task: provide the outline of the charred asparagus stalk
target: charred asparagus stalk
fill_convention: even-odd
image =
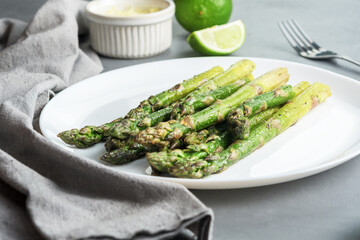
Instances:
[[[264,120],[270,116],[275,110],[266,111],[255,118],[258,113],[270,108],[270,109],[281,105],[285,103],[297,95],[311,85],[307,82],[301,82],[294,87],[289,85],[283,86],[277,89],[263,94],[247,100],[238,108],[234,110],[229,113],[227,121],[229,126],[230,131],[235,139],[244,139],[249,136],[250,131],[251,127],[255,126],[258,122],[258,120]]]
[[[251,81],[251,78],[244,78],[246,79],[241,79],[229,84],[225,86],[206,93],[196,95],[196,101],[188,102],[190,101],[185,100],[184,104],[181,104],[181,101],[170,106],[150,114],[139,122],[137,125],[139,128],[143,128],[153,126],[160,122],[165,121],[169,119],[177,119],[178,117],[173,115],[177,114],[182,110],[179,108],[186,104],[186,111],[181,112],[181,116],[191,114],[196,111],[200,110],[206,107],[211,105],[216,99],[223,99],[229,96],[245,84]]]
[[[204,150],[195,151],[190,149],[176,149],[171,151],[151,152],[147,153],[146,156],[147,160],[152,167],[161,172],[171,172],[173,165],[179,166],[185,162],[189,161],[193,161],[195,162],[200,159],[204,159],[206,157],[211,153],[217,151],[221,151],[231,143],[231,138],[230,134],[226,131],[222,131],[215,137],[209,141],[204,144]]]
[[[147,152],[151,152],[156,150],[144,146],[133,141],[133,137],[125,140],[121,140],[114,138],[108,138],[105,145],[107,152],[101,159],[109,163],[116,164],[122,164],[130,162],[138,159],[144,156]],[[225,131],[225,123],[221,126],[215,126],[197,133],[195,132],[190,136],[184,139],[185,144],[187,144],[189,149],[193,149],[195,151],[199,151],[201,150],[208,151],[206,143],[209,141],[215,140],[221,132]],[[172,143],[168,150],[176,149],[182,146],[182,142],[179,140]]]
[[[192,103],[196,101],[203,96],[201,94],[207,93],[216,89],[222,87],[239,79],[248,78],[249,80],[253,80],[253,75],[252,77],[251,73],[255,68],[255,64],[251,61],[246,59],[237,62],[224,72],[205,84],[200,87],[191,93],[186,98],[185,102]],[[172,119],[177,119],[181,116],[182,106],[183,102],[179,102],[178,106],[173,109],[172,115]]]
[[[149,99],[143,102],[136,108],[132,110],[127,114],[125,118],[138,118],[148,114],[154,111],[164,107],[182,98],[187,95],[194,90],[216,76],[223,72],[223,68],[219,66],[215,66],[209,70],[194,76],[194,77],[187,80],[177,85],[154,96],[149,97]]]
[[[152,106],[155,111],[166,106],[182,98],[190,93],[200,86],[218,75],[224,71],[220,66],[216,66],[209,70],[196,76],[181,83],[176,85],[172,88],[147,99]]]
[[[170,119],[171,113],[173,109],[176,104],[170,106],[159,110],[150,114],[146,117],[139,121],[137,125],[139,129],[143,129],[147,127],[153,126],[160,122]]]
[[[200,94],[186,99],[184,103],[179,106],[180,113],[179,115],[177,110],[172,112],[172,119],[179,119],[181,116],[190,115],[211,105],[218,99],[224,99],[226,98],[235,92],[241,87],[246,84],[250,82],[252,79],[246,78],[244,79],[238,80],[223,87],[221,87],[212,91],[207,94]],[[179,116],[175,118],[174,114],[178,114]]]
[[[311,85],[307,82],[302,81],[293,88],[291,85],[286,85],[269,92],[263,94],[247,100],[243,103],[242,107],[244,112],[244,117],[251,117],[260,112],[269,108],[281,105],[294,97]]]
[[[80,129],[73,129],[61,132],[56,136],[60,137],[66,144],[72,145],[78,148],[85,148],[90,146],[102,140],[108,136],[110,128],[115,124],[124,119],[122,118],[118,118],[111,122],[98,126],[86,126]]]
[[[101,157],[101,160],[115,165],[120,165],[131,162],[140,158],[144,157],[146,153],[145,147],[143,146],[142,146],[138,148],[132,149],[128,147],[119,148],[106,153],[106,154]]]
[[[238,113],[232,111],[233,115],[229,116],[227,121],[228,122],[229,130],[234,139],[245,139],[250,136],[249,135],[251,130],[259,124],[267,120],[275,113],[281,108],[279,107],[275,107],[266,110],[255,115],[249,118],[243,117],[236,114]]]
[[[153,150],[144,146],[133,141],[133,137],[125,140],[121,140],[112,138],[108,138],[105,145],[107,152],[106,154],[101,157],[101,161],[102,160],[109,163],[118,165],[127,163],[133,161],[142,157],[146,155],[144,154]]]
[[[247,59],[245,59],[237,62],[231,66],[224,72],[215,77],[210,81],[207,82],[192,92],[186,97],[189,98],[196,96],[196,95],[206,93],[226,85],[239,79],[242,79],[250,75],[255,68],[257,66],[253,62]]]
[[[173,108],[170,106],[148,114],[145,118],[135,119],[125,119],[120,122],[116,124],[111,128],[109,132],[110,136],[116,138],[124,140],[128,139],[128,138],[136,136],[138,132],[146,128],[148,124],[150,126],[151,126],[163,121],[170,119],[171,112]]]
[[[207,140],[210,136],[217,135],[221,132],[225,130],[226,128],[225,124],[221,124],[218,126],[212,126],[206,129],[196,132],[192,132],[186,135],[185,136],[183,140],[184,144],[187,146],[200,144],[206,142],[207,142]]]
[[[170,172],[175,176],[193,178],[201,178],[224,170],[228,167],[251,153],[287,129],[294,124],[313,108],[327,99],[331,94],[329,86],[319,83],[315,83],[308,88],[302,93],[286,104],[267,121],[261,124],[251,132],[249,138],[243,140],[239,140],[230,145],[229,147],[220,153],[216,153],[211,155],[204,160],[200,160],[195,164],[191,161],[184,163],[181,167],[176,165],[177,171]]]
[[[178,139],[188,132],[201,130],[224,120],[229,112],[241,104],[246,99],[271,90],[284,84],[288,80],[289,76],[286,68],[278,68],[263,75],[242,87],[226,99],[222,100],[217,100],[214,104],[207,108],[192,115],[187,116],[179,121],[170,120],[170,121],[157,124],[155,127],[150,127],[140,132],[136,137],[135,141],[145,146],[155,146],[162,148],[169,146],[171,142]]]

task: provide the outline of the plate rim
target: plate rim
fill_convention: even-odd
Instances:
[[[281,173],[241,180],[228,180],[210,179],[206,178],[202,179],[192,179],[169,177],[163,177],[147,175],[141,175],[137,173],[121,171],[110,167],[109,168],[115,171],[149,180],[170,182],[180,184],[190,189],[207,189],[207,190],[244,188],[269,185],[292,181],[314,175],[328,170],[346,162],[360,154],[360,140],[342,153],[328,161],[312,167]],[[82,80],[64,89],[53,97],[44,107],[41,112],[39,120],[40,129],[44,137],[55,145],[60,145],[52,140],[52,137],[48,135],[44,125],[44,116],[46,113],[48,108],[51,107],[53,100],[72,90],[74,86],[78,87],[91,81],[95,81],[100,75],[103,77],[108,74],[125,69],[137,68],[145,65],[160,64],[163,62],[168,62],[185,61],[191,59],[208,59],[212,58],[223,59],[229,59],[230,58],[239,60],[244,59],[250,59],[256,63],[257,60],[264,61],[277,61],[297,66],[309,68],[314,70],[333,75],[358,86],[360,89],[360,82],[347,76],[318,67],[302,63],[280,59],[252,57],[243,57],[233,56],[221,57],[214,56],[210,57],[201,57],[179,58],[142,63],[110,70],[90,77]],[[358,148],[342,157],[338,157],[355,147],[357,147],[359,144]],[[72,152],[73,154],[91,161],[95,160]],[[94,161],[106,167],[108,166],[96,161]],[[260,184],[256,183],[258,182],[263,182]]]

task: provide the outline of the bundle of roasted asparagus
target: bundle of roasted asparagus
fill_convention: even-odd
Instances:
[[[130,110],[126,116],[100,126],[87,126],[80,129],[74,129],[62,132],[58,135],[64,142],[79,148],[85,148],[101,141],[105,141],[106,154],[100,158],[106,162],[114,164],[124,164],[145,156],[155,173],[167,173],[173,176],[189,178],[200,178],[222,171],[263,145],[295,123],[308,112],[331,95],[330,88],[322,83],[315,83],[311,85],[307,82],[301,82],[294,86],[286,85],[290,75],[285,68],[277,68],[266,73],[254,80],[252,73],[256,66],[251,60],[240,60],[225,71],[219,66],[214,67],[181,83],[142,102],[137,108]]]

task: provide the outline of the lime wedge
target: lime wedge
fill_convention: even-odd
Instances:
[[[222,25],[215,26],[201,30],[193,32],[188,36],[187,40],[191,47],[196,51],[202,54],[207,55],[227,55],[236,51],[241,47],[245,40],[245,27],[241,20],[236,21],[232,22]]]

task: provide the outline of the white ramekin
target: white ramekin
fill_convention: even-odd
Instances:
[[[86,15],[89,21],[91,44],[95,51],[103,55],[118,58],[141,58],[156,55],[164,51],[170,47],[172,39],[172,18],[175,11],[175,7],[173,2],[169,0],[96,0],[87,4],[86,9]],[[128,5],[139,6],[148,6],[161,8],[162,10],[153,13],[130,16],[109,16],[105,14],[106,10],[113,6],[120,8]]]

